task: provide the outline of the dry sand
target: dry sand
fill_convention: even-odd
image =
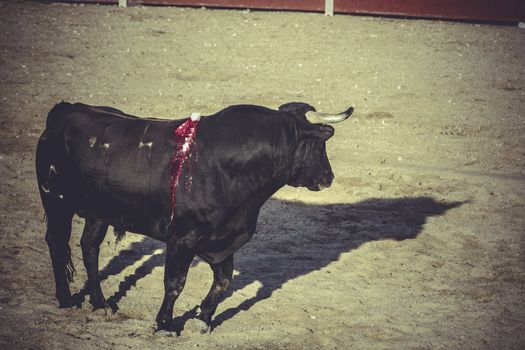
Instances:
[[[154,7],[78,6],[29,2],[0,2],[0,244],[0,348],[65,349],[95,348],[100,349],[196,349],[525,349],[525,31],[516,27],[428,21],[345,16],[325,17],[319,14],[215,10]],[[154,335],[154,319],[162,300],[163,244],[131,233],[117,245],[112,234],[108,234],[101,253],[102,287],[106,297],[120,309],[111,317],[92,312],[86,298],[82,309],[60,310],[54,298],[54,285],[34,170],[34,149],[48,110],[59,100],[114,106],[132,114],[170,118],[184,117],[194,111],[209,114],[231,104],[252,103],[274,108],[288,101],[305,101],[322,111],[337,112],[351,104],[357,106],[353,119],[337,127],[335,137],[328,142],[328,151],[336,178],[332,188],[316,193],[286,187],[264,205],[255,237],[236,254],[236,271],[231,296],[218,306],[214,332],[202,336],[187,326],[177,338]],[[175,318],[187,314],[205,295],[212,281],[209,266],[196,260],[184,291],[175,308]],[[82,221],[76,217],[71,245],[78,274],[71,290],[80,291],[85,279],[79,243]]]

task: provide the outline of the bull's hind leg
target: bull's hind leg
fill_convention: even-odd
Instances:
[[[94,309],[108,309],[108,306],[102,292],[98,276],[99,274],[99,267],[98,265],[100,246],[107,232],[108,225],[99,220],[87,218],[85,224],[81,240],[81,245],[84,264],[87,272],[88,280],[88,285],[90,297],[90,302]]]
[[[59,308],[64,308],[71,307],[76,305],[71,296],[69,285],[73,278],[74,268],[71,258],[71,251],[68,243],[71,235],[71,224],[73,212],[64,208],[61,210],[51,210],[47,207],[47,224],[46,241],[49,248],[55,280],[56,288],[56,297],[59,303]]]
[[[217,264],[210,265],[213,271],[214,279],[212,286],[208,294],[201,304],[201,312],[198,318],[205,322],[209,331],[211,328],[211,320],[224,293],[228,288],[232,278],[234,268],[233,259],[233,253],[225,260]]]
[[[49,248],[55,280],[56,288],[56,297],[61,308],[76,306],[78,304],[72,298],[70,293],[69,284],[73,279],[74,267],[71,258],[71,252],[69,244],[71,233],[71,223],[74,212],[65,189],[67,186],[67,182],[65,178],[59,178],[63,171],[63,166],[56,166],[59,161],[51,163],[50,156],[53,155],[59,157],[59,153],[53,150],[48,137],[48,133],[46,129],[40,138],[36,152],[36,171],[39,190],[42,202],[47,218],[47,229],[45,238]]]

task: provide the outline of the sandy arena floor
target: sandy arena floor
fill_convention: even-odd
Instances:
[[[525,30],[513,27],[430,21],[344,16],[326,17],[320,14],[192,9],[157,7],[78,6],[17,1],[0,3],[0,348],[19,349],[196,349],[525,349]],[[233,294],[218,307],[214,332],[202,336],[188,327],[177,337],[154,336],[155,316],[162,300],[163,244],[131,233],[117,245],[109,233],[101,253],[102,286],[106,297],[120,309],[112,316],[92,312],[86,298],[82,309],[57,309],[52,271],[44,235],[45,225],[34,174],[34,149],[49,109],[60,100],[113,106],[135,115],[180,118],[196,110],[207,115],[231,104],[252,103],[275,108],[288,101],[305,101],[322,111],[338,112],[350,105],[357,106],[354,118],[338,127],[327,147],[336,178],[332,188],[316,193],[286,187],[264,206],[255,237],[237,253]],[[176,318],[200,303],[212,281],[208,265],[195,261],[185,289],[175,307]],[[71,290],[82,289],[85,277],[79,244],[82,221],[76,217],[71,245],[78,273]]]

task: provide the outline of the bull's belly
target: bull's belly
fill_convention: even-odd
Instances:
[[[165,242],[170,220],[170,216],[153,215],[147,207],[141,208],[142,207],[127,208],[119,203],[111,203],[111,201],[107,201],[103,203],[84,203],[75,206],[75,213],[79,216],[86,219],[90,218],[94,218],[102,221],[108,225],[112,226],[117,234],[128,232],[140,234],[160,240]]]
[[[252,233],[248,232],[238,236],[231,241],[231,243],[225,244],[224,239],[223,242],[210,240],[203,248],[205,251],[197,253],[199,254],[197,255],[210,264],[217,264],[223,261],[240,248],[251,239]]]

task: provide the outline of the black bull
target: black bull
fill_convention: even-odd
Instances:
[[[60,307],[72,307],[80,303],[71,296],[69,285],[74,271],[69,244],[72,217],[75,213],[86,220],[80,244],[87,273],[90,302],[95,309],[108,307],[100,286],[98,275],[99,248],[110,224],[118,234],[130,231],[152,237],[167,243],[164,281],[165,295],[156,319],[159,330],[170,330],[174,303],[183,288],[191,261],[197,255],[210,264],[214,275],[212,287],[200,307],[199,318],[209,326],[222,294],[228,288],[233,272],[233,253],[249,240],[255,231],[260,208],[283,185],[302,186],[314,191],[330,186],[334,177],[325,151],[325,141],[333,135],[334,129],[326,123],[342,121],[351,115],[353,108],[336,115],[318,113],[309,105],[302,103],[288,103],[275,110],[253,105],[233,106],[201,119],[191,156],[184,165],[179,185],[175,189],[175,207],[172,208],[170,185],[172,173],[172,157],[180,146],[174,139],[173,132],[185,120],[162,120],[150,118],[139,118],[109,107],[96,107],[80,104],[59,103],[49,112],[46,127],[37,146],[36,169],[40,194],[47,218],[46,241],[49,247],[56,284],[56,295]]]

